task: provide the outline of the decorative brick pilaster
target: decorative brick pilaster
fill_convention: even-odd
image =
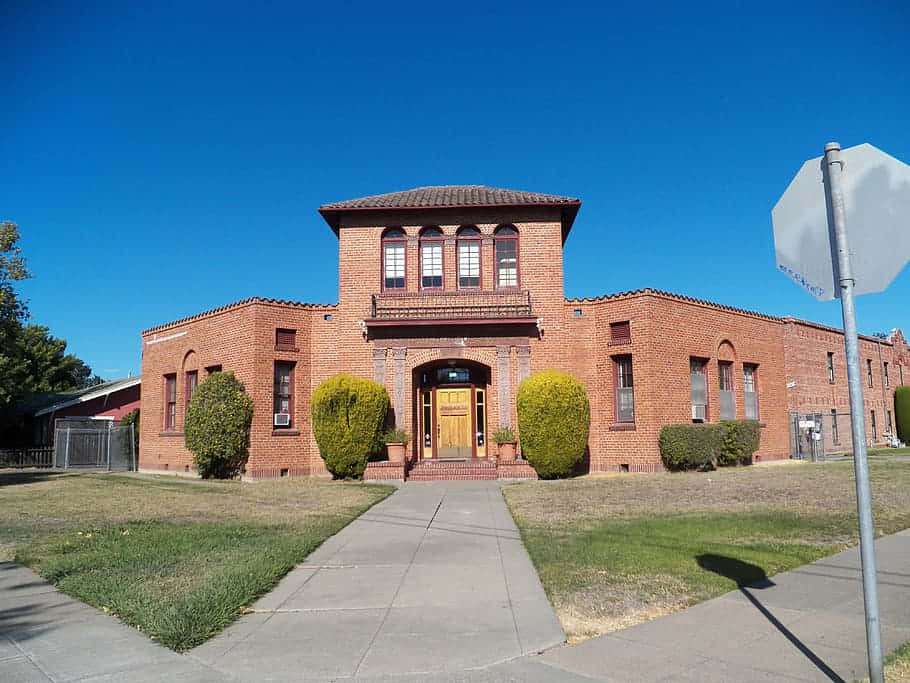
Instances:
[[[530,346],[517,346],[516,350],[518,362],[518,377],[519,383],[528,378],[531,374],[530,365],[530,356],[531,350]]]
[[[499,427],[505,427],[510,426],[510,397],[511,393],[510,378],[510,346],[498,346],[496,350],[497,356],[498,393],[499,415]]]
[[[395,423],[397,428],[404,428],[405,404],[405,397],[406,393],[405,384],[405,378],[406,372],[405,361],[407,352],[407,348],[392,348],[393,368],[393,404],[395,415]]]
[[[375,348],[373,350],[374,379],[378,384],[385,385],[385,375],[386,365],[387,349],[383,348],[379,349]]]

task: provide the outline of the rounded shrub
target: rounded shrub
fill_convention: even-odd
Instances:
[[[896,428],[898,439],[906,443],[910,443],[910,386],[900,386],[895,389],[894,399]]]
[[[554,370],[546,370],[533,375],[520,384],[517,394],[517,405],[519,436],[523,455],[543,480],[569,476],[585,454],[588,440],[590,421],[590,407],[584,386],[570,374]]]
[[[717,461],[719,466],[742,465],[751,464],[753,454],[758,450],[760,443],[760,430],[759,423],[755,420],[734,420],[720,423],[724,430],[720,453]]]
[[[339,374],[321,383],[314,392],[311,405],[313,431],[322,457],[328,470],[337,478],[362,477],[368,460],[379,453],[383,446],[383,428],[389,408],[389,397],[384,387],[378,383],[344,374]]]
[[[672,424],[662,428],[659,437],[659,448],[662,460],[667,469],[673,471],[711,469],[718,460],[722,449],[724,431],[721,424]]]
[[[185,444],[193,454],[195,467],[203,478],[231,478],[239,473],[248,456],[253,405],[252,399],[245,394],[245,386],[230,372],[215,372],[199,385],[187,408],[185,424]]]

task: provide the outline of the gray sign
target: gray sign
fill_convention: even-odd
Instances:
[[[883,291],[905,266],[910,256],[910,167],[867,143],[841,150],[844,163],[841,178],[846,210],[846,223],[855,284],[855,295]],[[822,173],[823,156],[806,161],[773,209],[772,216],[777,268],[817,299],[825,301],[840,297],[837,269],[838,260],[833,237],[830,232]]]

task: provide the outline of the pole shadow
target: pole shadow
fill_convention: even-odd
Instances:
[[[735,582],[739,590],[762,615],[821,672],[830,680],[839,683],[845,683],[843,679],[765,607],[752,591],[774,587],[774,582],[770,580],[762,567],[731,557],[713,554],[702,554],[695,557],[699,566],[706,570],[727,578]]]

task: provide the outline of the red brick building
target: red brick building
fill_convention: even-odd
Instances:
[[[412,476],[527,476],[527,465],[496,466],[490,435],[503,425],[516,428],[515,393],[520,382],[534,372],[551,367],[572,373],[587,386],[592,415],[588,465],[592,471],[661,471],[657,442],[660,427],[670,423],[741,418],[757,418],[762,426],[761,459],[789,457],[788,411],[830,411],[846,395],[842,341],[836,331],[811,323],[774,317],[649,289],[580,300],[564,298],[562,249],[581,204],[578,199],[473,186],[419,188],[322,206],[319,210],[339,241],[339,302],[329,306],[252,298],[143,331],[142,469],[191,471],[192,460],[183,443],[183,419],[189,395],[209,372],[231,369],[246,386],[255,403],[247,477],[326,474],[311,430],[309,404],[314,387],[339,371],[375,379],[389,389],[396,425],[411,432]],[[892,341],[863,338],[862,353],[875,361],[872,374],[882,383],[886,366],[892,386],[903,381],[903,367],[910,362],[905,341],[899,332]],[[889,395],[867,392],[868,407],[876,413],[879,440],[883,438]],[[830,349],[841,369],[830,386],[825,362]],[[373,466],[368,476],[404,476],[401,468]]]

